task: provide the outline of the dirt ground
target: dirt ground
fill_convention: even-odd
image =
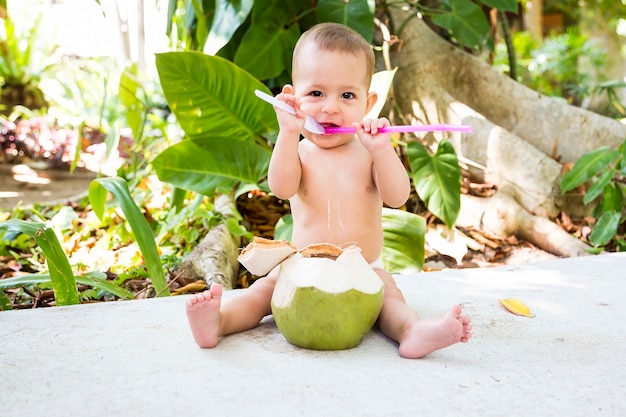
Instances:
[[[71,174],[66,171],[47,169],[34,169],[26,165],[20,165],[0,164],[0,209],[12,210],[19,204],[23,206],[37,203],[50,202],[63,202],[76,199],[87,192],[90,182],[97,177],[95,173],[85,170],[76,171]]]

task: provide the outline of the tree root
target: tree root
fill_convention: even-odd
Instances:
[[[570,257],[588,255],[587,249],[589,248],[585,243],[567,233],[560,227],[548,219],[530,213],[517,202],[509,190],[505,186],[493,196],[488,198],[484,198],[462,195],[461,210],[457,224],[464,227],[471,227],[481,230],[498,238],[503,238],[513,235],[534,244],[542,249],[559,256]]]

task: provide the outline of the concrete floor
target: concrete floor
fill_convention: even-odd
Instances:
[[[626,317],[626,254],[610,254],[499,268],[445,271],[395,277],[409,302],[424,318],[441,316],[453,303],[461,303],[474,322],[474,338],[467,344],[459,344],[434,353],[420,361],[399,358],[396,345],[376,331],[371,331],[357,348],[345,351],[323,352],[303,350],[286,343],[270,316],[253,331],[223,338],[216,349],[200,350],[194,343],[185,318],[184,305],[187,296],[0,313],[0,415],[4,417],[31,416],[164,416],[188,415],[217,416],[554,416],[626,416],[626,327],[621,319]],[[537,316],[533,319],[512,315],[499,305],[498,298],[520,297]],[[237,296],[235,290],[224,297]]]

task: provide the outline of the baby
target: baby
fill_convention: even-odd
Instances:
[[[461,306],[455,305],[439,320],[422,320],[406,303],[392,276],[383,268],[381,257],[383,243],[382,214],[383,203],[393,207],[401,207],[409,197],[410,184],[407,172],[392,146],[389,134],[381,134],[377,130],[390,124],[386,118],[362,121],[377,99],[377,94],[369,91],[374,65],[374,55],[371,47],[358,33],[340,24],[324,23],[315,26],[302,35],[294,50],[292,72],[293,85],[285,85],[277,98],[295,108],[296,116],[275,108],[279,125],[279,132],[270,163],[268,175],[269,187],[278,198],[289,199],[293,220],[292,243],[300,249],[310,244],[326,242],[338,245],[353,241],[361,248],[362,254],[385,284],[383,305],[377,323],[384,334],[398,343],[400,355],[407,358],[420,358],[434,351],[459,342],[467,342],[471,336],[471,318],[461,315]],[[238,296],[221,303],[222,287],[215,283],[209,289],[187,301],[187,315],[194,338],[199,346],[208,348],[216,346],[221,336],[248,330],[258,325],[262,318],[271,313],[270,302],[278,273],[278,267],[267,276],[258,280]],[[356,134],[319,135],[304,130],[305,114],[311,116],[324,126],[354,126]]]

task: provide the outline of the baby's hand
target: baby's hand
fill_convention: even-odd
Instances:
[[[360,123],[357,122],[353,123],[357,135],[364,147],[371,152],[382,150],[390,145],[390,134],[378,133],[378,130],[383,127],[390,125],[388,119],[384,118],[378,119],[368,119]]]
[[[279,125],[280,130],[285,133],[290,133],[299,135],[302,130],[303,130],[306,117],[304,113],[300,109],[300,101],[295,95],[287,93],[283,89],[283,92],[277,95],[275,98],[293,107],[297,114],[293,115],[281,109],[274,107]]]

